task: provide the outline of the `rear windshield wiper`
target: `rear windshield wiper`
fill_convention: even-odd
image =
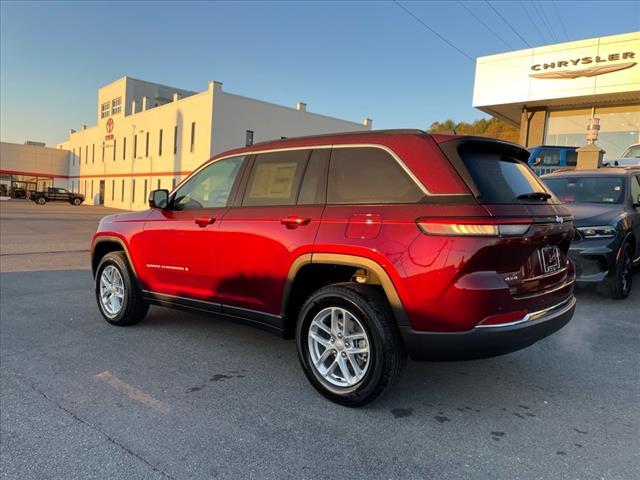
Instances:
[[[531,192],[527,193],[524,193],[517,196],[517,199],[533,199],[542,200],[546,201],[552,197],[549,193],[545,192]]]

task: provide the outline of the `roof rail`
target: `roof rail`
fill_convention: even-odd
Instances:
[[[320,138],[339,136],[361,135],[365,136],[375,134],[402,134],[425,135],[428,133],[419,129],[385,129],[383,130],[376,130],[354,131],[321,134],[292,137],[288,137],[284,139],[276,139],[268,140],[256,143],[252,146],[256,146],[274,143],[284,142],[292,140]]]

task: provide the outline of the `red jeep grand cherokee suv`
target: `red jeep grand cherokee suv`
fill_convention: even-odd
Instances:
[[[239,320],[296,339],[300,362],[310,382],[326,397],[344,405],[359,405],[371,400],[396,382],[405,364],[407,351],[413,359],[449,359],[478,358],[510,352],[527,346],[563,327],[574,314],[574,266],[566,257],[573,230],[570,214],[527,167],[528,152],[515,145],[483,138],[429,135],[421,131],[377,131],[298,138],[264,143],[223,153],[200,167],[172,192],[157,190],[150,194],[150,210],[109,216],[102,220],[91,244],[97,303],[104,318],[114,325],[131,325],[143,319],[150,304],[196,309]]]

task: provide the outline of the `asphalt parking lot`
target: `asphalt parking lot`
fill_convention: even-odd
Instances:
[[[0,204],[0,477],[14,479],[289,478],[572,479],[640,479],[640,274],[635,274],[635,290],[626,301],[613,301],[590,289],[577,291],[578,305],[574,320],[559,333],[525,350],[498,358],[460,363],[410,363],[399,385],[385,397],[362,409],[347,409],[326,401],[308,384],[297,362],[294,343],[257,330],[209,317],[152,307],[146,320],[134,327],[116,328],[103,321],[96,308],[88,262],[88,242],[99,218],[110,211],[97,207],[48,204],[44,207],[14,200]]]

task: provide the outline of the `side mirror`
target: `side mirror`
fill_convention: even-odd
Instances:
[[[153,208],[165,209],[168,205],[169,191],[165,189],[160,189],[158,190],[154,190],[150,192],[149,199],[149,207]]]

